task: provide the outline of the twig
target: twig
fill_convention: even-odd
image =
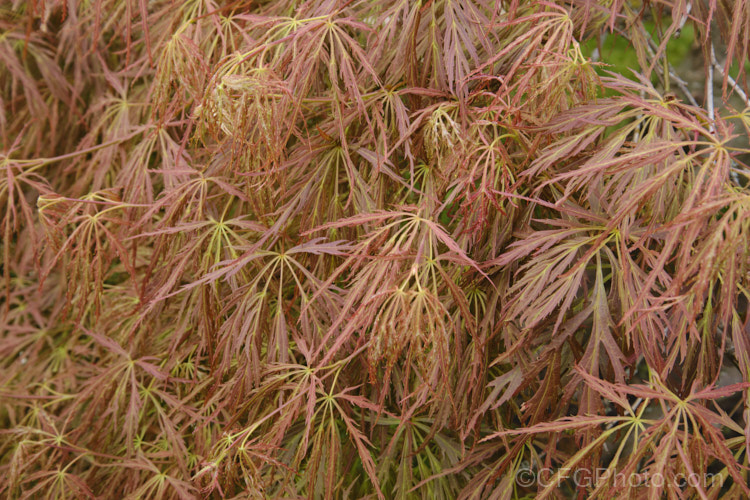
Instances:
[[[714,97],[714,68],[713,64],[708,64],[708,77],[705,83],[706,101],[709,120],[710,120],[709,129],[711,133],[715,133],[715,126],[714,124],[715,120]],[[713,43],[710,41],[710,48],[711,58],[714,59],[714,50]]]
[[[677,73],[671,63],[668,63],[669,76],[677,85],[689,101],[691,105],[698,107],[698,103],[687,86],[687,84]],[[653,40],[643,28],[642,29],[649,45],[647,49],[651,57],[655,57],[655,51],[657,48],[656,44]],[[658,71],[663,72],[663,68],[657,65],[655,67]]]
[[[597,45],[594,49],[591,55],[591,59],[594,63],[599,61],[601,56],[599,48],[601,46],[603,46],[606,41],[608,33],[604,32],[601,37],[598,44]]]
[[[696,107],[699,107],[698,103],[687,86],[687,84],[677,73],[672,64],[667,62],[669,74],[668,75],[676,84],[691,104]],[[655,51],[658,47],[646,30],[641,26],[641,31],[647,41],[648,45],[646,48],[648,53],[653,59],[655,56]],[[666,81],[664,74],[664,69],[659,65],[655,65],[656,71],[661,74],[662,78]],[[630,39],[622,32],[619,33],[627,39]]]
[[[692,9],[692,2],[688,1],[686,6],[686,10],[681,19],[678,27],[675,33],[675,37],[679,37],[688,19]]]
[[[716,58],[714,49],[712,44],[711,49],[711,64],[722,76],[729,83],[732,88],[743,101],[747,107],[750,107],[750,100],[747,95],[734,78],[729,74],[724,72],[724,67],[718,62]]]

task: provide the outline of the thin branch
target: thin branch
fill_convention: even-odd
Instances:
[[[716,58],[714,49],[712,44],[711,49],[711,66],[717,70],[721,74],[724,79],[726,79],[732,88],[743,101],[747,107],[750,107],[750,100],[747,95],[734,78],[730,75],[724,71],[724,67],[718,62]]]
[[[715,126],[714,91],[713,92],[714,84],[714,68],[712,64],[708,64],[708,77],[705,83],[706,102],[708,115],[710,121],[709,129],[713,134],[715,131]],[[710,41],[710,51],[712,59],[714,59],[714,50],[713,43]]]
[[[669,74],[668,72],[668,77],[674,81],[683,94],[693,106],[699,107],[699,104],[687,86],[687,82],[680,77],[671,63],[667,63]],[[647,31],[641,26],[641,31],[648,43],[647,50],[650,57],[654,58],[657,46]],[[655,69],[660,75],[665,82],[664,68],[659,65],[655,65]],[[619,34],[630,41],[630,39],[625,32],[618,30]]]

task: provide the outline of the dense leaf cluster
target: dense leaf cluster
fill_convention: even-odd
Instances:
[[[744,70],[750,36],[747,2],[514,0],[53,1],[10,1],[0,8],[0,280],[0,496],[7,498],[477,498],[563,497],[736,498],[749,495],[750,353],[750,195],[743,147],[750,130],[750,113],[714,103],[713,78],[720,82],[716,102],[733,95],[746,100]],[[708,81],[702,107],[675,73],[665,49],[687,22],[703,47]],[[613,74],[581,50],[582,41],[625,36],[639,57],[637,73]],[[725,380],[730,368],[740,375],[735,384]]]

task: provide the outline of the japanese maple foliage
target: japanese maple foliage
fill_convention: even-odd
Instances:
[[[746,1],[345,0],[253,1],[12,0],[0,8],[0,269],[0,496],[4,498],[632,498],[737,498],[750,496],[750,189],[746,158],[750,119],[745,66],[750,50],[750,17]],[[705,60],[705,90],[696,97],[670,61],[667,50],[686,25],[692,28]],[[609,71],[605,39],[626,39],[640,62],[628,75]],[[581,44],[597,40],[593,57]]]

